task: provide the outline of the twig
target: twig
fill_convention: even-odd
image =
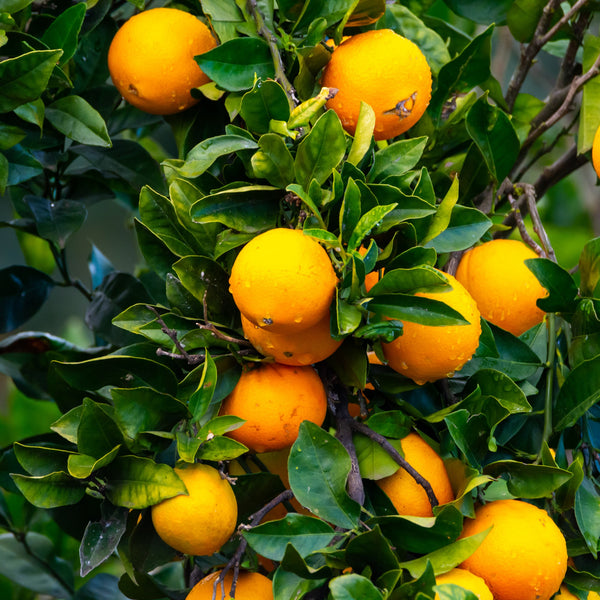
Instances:
[[[514,221],[524,242],[534,250],[539,255],[543,255],[543,250],[530,235],[524,223],[523,215],[520,207],[520,203],[527,198],[528,195],[534,195],[534,205],[535,203],[535,198],[532,186],[522,186],[522,192],[518,198],[515,198],[513,191],[509,192],[507,196],[513,210]]]
[[[154,306],[147,304],[146,307],[149,310],[155,315],[157,323],[161,326],[161,331],[167,335],[172,341],[179,354],[169,353],[159,348],[156,354],[163,355],[168,355],[174,358],[178,358],[183,357],[189,364],[193,364],[195,360],[185,349],[178,338],[177,331],[174,330],[168,327],[158,310]]]
[[[533,225],[534,230],[540,240],[543,249],[543,253],[546,257],[556,263],[556,256],[540,217],[536,201],[535,191],[530,194],[526,194],[526,199],[528,206],[529,212]]]
[[[357,421],[352,420],[351,425],[352,429],[368,437],[380,445],[401,468],[405,469],[414,480],[418,484],[423,488],[427,495],[429,501],[432,508],[439,505],[439,503],[430,483],[407,462],[385,437],[372,430],[367,426]]]
[[[259,35],[265,39],[268,45],[272,57],[275,70],[275,78],[283,87],[288,97],[294,106],[298,105],[299,101],[296,92],[294,88],[288,79],[284,67],[282,58],[277,45],[277,39],[273,33],[266,25],[263,17],[258,8],[256,0],[247,0],[247,7],[249,12],[252,16],[256,24]]]

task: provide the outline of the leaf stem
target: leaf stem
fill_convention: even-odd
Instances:
[[[556,315],[553,313],[548,313],[548,349],[545,398],[544,415],[543,442],[548,442],[553,430],[553,400],[556,345]]]

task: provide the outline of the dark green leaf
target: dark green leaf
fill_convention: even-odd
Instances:
[[[516,40],[522,43],[531,41],[546,4],[546,0],[515,0],[510,6],[507,12],[506,17],[507,24],[511,33]]]
[[[14,482],[20,491],[30,503],[40,508],[48,509],[63,506],[77,504],[85,495],[85,489],[84,484],[73,478],[64,472],[56,472],[47,475],[35,476],[29,476],[13,473],[12,478]]]
[[[40,446],[26,445],[16,441],[13,447],[15,456],[22,467],[32,475],[36,476],[47,475],[59,471],[66,471],[68,458],[73,452],[58,448]]]
[[[500,26],[505,23],[507,12],[513,2],[512,0],[483,1],[479,0],[444,0],[445,3],[457,14],[470,20],[483,24],[495,23]]]
[[[369,291],[369,296],[376,296],[380,295],[401,293],[406,294],[413,294],[420,291],[439,292],[449,288],[448,282],[441,271],[427,265],[423,265],[412,268],[399,268],[386,271],[383,276]]]
[[[46,88],[51,75],[62,54],[62,50],[35,50],[13,58],[6,59],[0,62],[0,113],[9,112],[21,105],[37,99]]]
[[[70,95],[59,99],[46,107],[45,115],[47,119],[54,127],[68,138],[86,145],[105,147],[110,147],[112,143],[103,118],[86,100],[76,95]]]
[[[403,294],[385,294],[376,297],[365,304],[368,310],[383,316],[430,326],[464,325],[468,322],[456,311],[441,301],[423,297]]]
[[[84,2],[79,2],[65,10],[58,15],[42,35],[41,39],[50,49],[63,49],[63,54],[60,59],[59,65],[63,65],[74,56],[77,46],[79,33],[86,13],[86,6]]]
[[[291,450],[288,463],[290,486],[299,502],[313,513],[326,521],[347,529],[352,529],[357,525],[361,507],[347,495],[346,482],[351,466],[351,461],[347,452],[338,440],[311,422],[306,421],[301,424],[298,437]]]
[[[252,168],[256,177],[260,179],[266,179],[269,183],[275,187],[284,188],[294,181],[295,174],[294,169],[294,160],[288,148],[280,135],[273,133],[266,133],[259,138],[259,146],[260,150],[253,155],[251,159]]]
[[[80,574],[83,578],[112,555],[125,531],[128,511],[121,507],[116,507],[105,504],[101,521],[90,521],[86,527],[79,549],[80,567]]]
[[[592,555],[597,559],[600,539],[600,496],[592,481],[588,478],[584,478],[576,493],[575,500],[575,515],[579,528]]]
[[[53,281],[45,274],[31,267],[15,265],[0,270],[0,333],[5,333],[14,330],[35,315],[44,303],[54,285]]]
[[[549,293],[548,297],[538,300],[538,306],[546,312],[572,313],[576,307],[576,301],[578,294],[578,287],[569,272],[562,268],[555,262],[545,258],[537,258],[535,259],[527,259],[525,262],[526,266],[531,270],[543,286],[547,289]]]
[[[424,151],[427,141],[427,137],[419,137],[398,141],[377,152],[371,169],[368,174],[368,182],[382,182],[386,177],[403,175],[417,165]]]
[[[391,547],[390,541],[382,534],[380,527],[376,525],[374,528],[360,534],[350,540],[346,548],[345,557],[350,566],[357,572],[363,572],[367,566],[371,569],[373,574],[372,579],[375,580],[386,572],[398,569],[398,559]]]
[[[99,573],[87,580],[77,591],[71,600],[127,600],[126,596],[122,594],[118,587],[118,578],[114,575],[107,573]]]
[[[264,80],[274,77],[275,73],[272,58],[267,44],[259,38],[247,37],[242,37],[229,40],[209,51],[195,58],[196,62],[208,77],[220,87],[229,91],[240,91],[252,88],[257,77]]]
[[[333,600],[383,600],[383,595],[370,580],[363,576],[354,573],[350,573],[333,578],[329,583],[330,588]]]
[[[218,373],[214,361],[207,350],[205,353],[205,361],[202,369],[202,373],[200,381],[196,390],[191,396],[189,402],[189,409],[192,414],[193,421],[198,421],[204,416],[213,397],[217,382]]]
[[[348,242],[348,248],[353,250],[358,248],[362,241],[367,236],[382,223],[386,216],[393,212],[397,205],[395,204],[391,204],[389,205],[383,205],[374,207],[364,214],[361,217],[352,233]]]
[[[242,535],[253,549],[260,554],[272,560],[280,561],[283,557],[288,543],[293,545],[301,556],[305,557],[311,553],[327,546],[336,535],[330,525],[319,519],[295,513],[289,513],[286,517],[280,520],[264,523],[247,531]]]
[[[45,198],[33,196],[28,196],[24,199],[32,212],[35,220],[38,235],[52,242],[59,248],[64,248],[67,239],[82,226],[87,217],[87,209],[83,203],[66,199],[51,201]]]
[[[310,131],[302,140],[298,147],[295,160],[295,170],[297,182],[307,191],[312,180],[316,180],[319,185],[323,184],[331,174],[333,169],[337,167],[344,156],[346,148],[346,138],[340,120],[334,111],[328,110],[319,118]]]
[[[80,420],[77,435],[77,441],[79,452],[94,457],[99,458],[110,452],[117,446],[123,442],[123,437],[116,423],[112,417],[113,410],[111,406],[100,404],[86,398],[83,403],[83,409],[80,415]]]
[[[600,400],[600,356],[596,358],[582,362],[569,373],[559,391],[553,415],[556,430],[560,431],[572,426],[593,406]]]
[[[8,162],[8,173],[5,182],[5,187],[19,184],[34,178],[41,174],[43,170],[42,164],[28,151],[18,144],[6,151],[3,155]]]
[[[587,242],[584,246],[579,259],[579,270],[581,281],[581,292],[582,296],[595,297],[600,297],[600,238],[596,238]]]
[[[106,472],[107,476],[106,493],[107,497],[114,505],[134,509],[142,509],[174,496],[187,493],[186,487],[171,467],[164,464],[158,464],[149,459],[135,456],[126,456],[118,459],[109,465]]]
[[[26,589],[42,594],[50,595],[59,598],[71,598],[73,591],[73,582],[72,567],[57,556],[57,550],[50,539],[38,533],[27,532],[24,539],[25,543],[20,542],[12,533],[4,533],[0,535],[0,574]]]
[[[479,388],[481,394],[495,398],[501,406],[511,413],[527,412],[531,411],[531,406],[521,388],[506,374],[493,369],[482,368],[475,373],[469,380],[468,385],[468,390]]]
[[[257,81],[252,90],[248,92],[243,96],[240,109],[240,115],[244,120],[249,130],[261,134],[269,133],[271,120],[287,121],[290,115],[290,104],[287,96],[283,88],[276,81],[270,80],[265,81]]]
[[[202,198],[191,207],[191,214],[193,221],[200,223],[210,223],[217,222],[236,230],[247,233],[256,233],[276,226],[278,203],[284,194],[282,190],[268,186],[253,185],[230,189],[212,194]]]

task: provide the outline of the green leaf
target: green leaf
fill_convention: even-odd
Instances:
[[[537,301],[539,307],[546,312],[573,313],[577,305],[578,287],[569,272],[562,268],[555,262],[545,258],[525,259],[525,264],[533,273],[541,284],[547,289],[549,293],[548,297],[540,299]]]
[[[69,138],[80,143],[93,146],[110,147],[112,143],[103,118],[88,102],[79,96],[70,95],[59,99],[46,107],[45,114],[47,120],[59,131]]]
[[[425,244],[438,236],[446,230],[450,223],[453,209],[458,200],[459,194],[459,185],[458,178],[454,177],[451,185],[446,195],[439,205],[437,211],[432,217],[426,236],[421,240],[421,244]]]
[[[585,297],[600,297],[600,236],[587,242],[584,246],[579,259],[579,266],[581,295]]]
[[[307,191],[312,180],[316,180],[319,185],[323,184],[331,174],[332,170],[338,166],[344,156],[346,148],[346,140],[344,130],[338,117],[334,111],[328,110],[319,118],[310,131],[302,140],[298,147],[295,160],[295,170],[297,182]]]
[[[227,189],[204,197],[194,204],[191,209],[192,220],[198,223],[220,223],[235,230],[247,233],[257,233],[276,226],[278,203],[282,196],[282,190],[269,186],[251,185],[238,188]]]
[[[530,42],[532,38],[541,17],[546,4],[545,0],[515,0],[508,9],[506,16],[507,25],[511,33],[516,40],[522,43]]]
[[[448,281],[443,272],[428,265],[423,265],[412,268],[399,268],[386,271],[383,276],[369,291],[369,296],[373,296],[402,293],[403,294],[413,294],[421,291],[438,292],[442,292],[450,289]]]
[[[585,361],[576,366],[567,376],[559,391],[553,416],[555,430],[561,431],[572,426],[593,406],[600,400],[600,356],[593,359]]]
[[[80,453],[99,458],[110,452],[117,446],[123,442],[123,437],[117,425],[112,417],[113,410],[111,406],[97,403],[89,399],[85,399],[83,403],[83,409],[80,415],[80,420],[78,428],[77,438],[78,449]]]
[[[600,95],[600,82],[597,77],[593,77],[583,85],[583,91],[581,105],[581,110],[579,120],[579,128],[577,138],[577,151],[579,155],[591,150],[595,135],[600,123],[600,107],[598,103],[598,98]],[[582,68],[584,73],[590,69],[594,62],[600,54],[600,38],[591,34],[589,31],[584,35]]]
[[[351,529],[357,526],[360,513],[360,505],[350,498],[345,489],[346,483],[351,467],[351,461],[347,452],[339,441],[321,428],[308,421],[304,421],[300,427],[298,438],[292,447],[288,461],[288,467],[290,486],[299,502],[320,518],[340,527]]]
[[[62,50],[35,50],[13,58],[6,59],[0,62],[0,113],[8,112],[22,105],[37,99],[46,88],[53,71],[62,54]]]
[[[365,306],[372,312],[387,317],[404,321],[414,322],[429,326],[464,325],[468,323],[458,312],[441,301],[423,297],[403,294],[382,294],[367,302]]]
[[[202,373],[200,381],[196,390],[191,396],[189,402],[189,409],[192,414],[192,422],[197,422],[204,416],[212,400],[216,386],[218,373],[214,361],[207,350],[205,353],[205,361],[202,369]]]
[[[354,573],[349,573],[330,579],[329,586],[333,600],[383,600],[384,597],[371,581],[365,577]]]
[[[246,90],[252,88],[256,79],[266,80],[275,76],[273,61],[267,43],[258,38],[248,37],[243,38],[239,37],[228,41],[194,58],[204,73],[221,88],[231,92]]]
[[[482,395],[486,395],[496,399],[500,405],[512,414],[531,411],[531,407],[522,389],[506,374],[496,370],[487,368],[481,368],[469,379],[468,386],[469,391],[470,390],[478,387]]]
[[[198,177],[204,173],[218,158],[244,150],[252,150],[258,147],[257,143],[253,140],[239,135],[230,134],[228,135],[222,135],[210,138],[201,142],[192,148],[186,157],[185,162],[182,166],[177,169],[181,176],[192,179]]]
[[[85,485],[64,472],[55,472],[47,475],[35,476],[27,476],[15,473],[11,474],[12,479],[19,490],[31,504],[39,508],[47,509],[76,504],[85,496]]]
[[[81,202],[65,199],[57,201],[50,201],[49,199],[35,196],[27,196],[25,200],[34,217],[38,235],[43,238],[52,242],[60,249],[65,248],[66,240],[82,226],[88,215],[85,205]]]
[[[363,479],[378,480],[393,475],[399,468],[398,464],[381,445],[366,436],[355,434],[353,440],[356,450],[360,473]],[[400,440],[388,440],[400,453],[401,451],[401,444]]]
[[[528,464],[514,460],[499,460],[486,465],[482,471],[486,474],[494,476],[505,475],[507,479],[507,489],[513,496],[521,498],[550,498],[553,492],[572,478],[572,472],[555,467],[537,464]]]
[[[395,204],[391,204],[389,205],[383,205],[374,207],[364,214],[362,215],[352,233],[348,242],[348,248],[352,250],[357,249],[362,242],[364,238],[380,225],[386,216],[393,212],[397,205]]]
[[[266,522],[243,533],[243,536],[254,550],[260,554],[272,560],[281,561],[284,555],[288,544],[292,544],[302,557],[306,557],[311,553],[327,546],[335,538],[335,533],[332,527],[322,520],[296,513],[290,513],[280,520]]]
[[[280,135],[273,133],[266,133],[259,138],[259,150],[251,157],[251,164],[255,177],[266,180],[275,187],[284,188],[294,181],[295,174],[294,167],[294,160],[288,148]]]
[[[120,451],[121,447],[120,444],[103,456],[97,459],[93,456],[82,454],[70,454],[68,462],[68,471],[71,476],[80,479],[87,479],[93,473],[112,462]]]
[[[481,97],[470,109],[467,114],[466,123],[467,131],[479,149],[490,173],[496,182],[502,182],[510,171],[519,153],[520,147],[520,142],[507,114],[498,108],[489,104],[486,97]]]
[[[443,0],[455,13],[472,21],[482,24],[495,23],[502,26],[506,20],[506,14],[514,0],[497,0],[493,1],[469,0]]]
[[[232,460],[248,452],[248,448],[243,444],[226,436],[215,436],[202,443],[195,455],[196,459],[211,461],[227,461]]]
[[[114,553],[126,529],[128,511],[124,508],[111,506],[106,503],[102,505],[102,520],[88,522],[82,537],[79,549],[80,569],[81,578],[87,576],[91,571],[104,562]]]
[[[372,579],[378,582],[378,578],[386,572],[398,570],[398,559],[390,542],[382,533],[380,527],[376,525],[374,528],[360,534],[350,540],[346,548],[345,558],[355,572],[365,572],[366,567],[371,569],[372,573]]]
[[[30,474],[35,476],[48,475],[55,472],[66,470],[68,458],[73,453],[64,449],[40,446],[27,445],[19,442],[14,442],[13,449],[16,457],[20,465]]]
[[[271,80],[264,81],[258,80],[252,90],[243,95],[240,111],[240,115],[245,122],[248,130],[256,133],[263,134],[269,132],[271,120],[286,121],[290,118],[290,102],[284,90],[278,82]]]
[[[116,460],[107,467],[106,474],[107,480],[105,492],[107,497],[114,505],[134,509],[142,509],[174,496],[187,493],[186,487],[171,467],[164,464],[158,464],[149,459],[136,456],[125,456]]]
[[[371,146],[376,117],[374,111],[370,105],[361,100],[358,118],[354,136],[350,150],[347,157],[347,162],[356,166],[366,154]]]
[[[592,481],[585,477],[582,483],[577,490],[575,498],[575,515],[579,529],[582,533],[587,546],[592,555],[597,559],[600,539],[600,496]]]
[[[32,179],[43,173],[43,168],[41,163],[30,152],[19,145],[11,148],[4,153],[4,157],[8,162],[8,170],[7,177],[5,181],[5,187],[17,185],[24,182]]]
[[[2,5],[2,11],[7,13],[12,14],[16,13],[22,10],[31,4],[33,0],[3,0]]]
[[[71,598],[74,589],[72,566],[57,556],[56,548],[50,539],[36,532],[27,532],[24,536],[24,543],[20,541],[11,533],[0,534],[0,574],[24,588],[42,594],[50,595],[57,598]]]
[[[339,223],[342,240],[348,242],[360,219],[361,215],[360,191],[352,177],[348,181],[341,206],[339,218]]]
[[[54,282],[45,274],[31,267],[15,265],[0,270],[0,333],[5,333],[14,330],[35,315],[45,302],[50,292],[54,286]]]
[[[387,177],[403,175],[416,166],[421,158],[427,143],[427,137],[418,137],[395,142],[380,150],[375,154],[375,158],[371,169],[368,174],[367,181],[376,183],[384,181]]]
[[[51,49],[63,49],[63,54],[60,59],[59,66],[63,65],[71,59],[77,50],[78,38],[86,13],[86,5],[82,2],[78,2],[57,15],[40,39]]]

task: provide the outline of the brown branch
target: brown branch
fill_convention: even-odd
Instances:
[[[414,480],[418,484],[423,488],[427,495],[429,501],[432,508],[440,504],[435,494],[431,485],[419,472],[415,470],[384,436],[372,430],[366,425],[352,419],[351,425],[352,429],[368,437],[380,445],[401,468],[405,469]]]
[[[541,198],[546,192],[550,188],[558,182],[588,162],[587,157],[582,154],[578,154],[575,146],[572,146],[568,151],[551,165],[545,168],[542,173],[534,183],[537,197]]]
[[[525,201],[528,194],[532,194],[534,196],[533,201],[535,205],[534,191],[528,190],[522,193],[520,197],[515,198],[513,192],[509,192],[507,196],[513,210],[512,215],[514,217],[515,223],[524,242],[534,250],[539,255],[543,255],[543,250],[529,234],[525,225],[523,215],[520,208],[521,202]]]

